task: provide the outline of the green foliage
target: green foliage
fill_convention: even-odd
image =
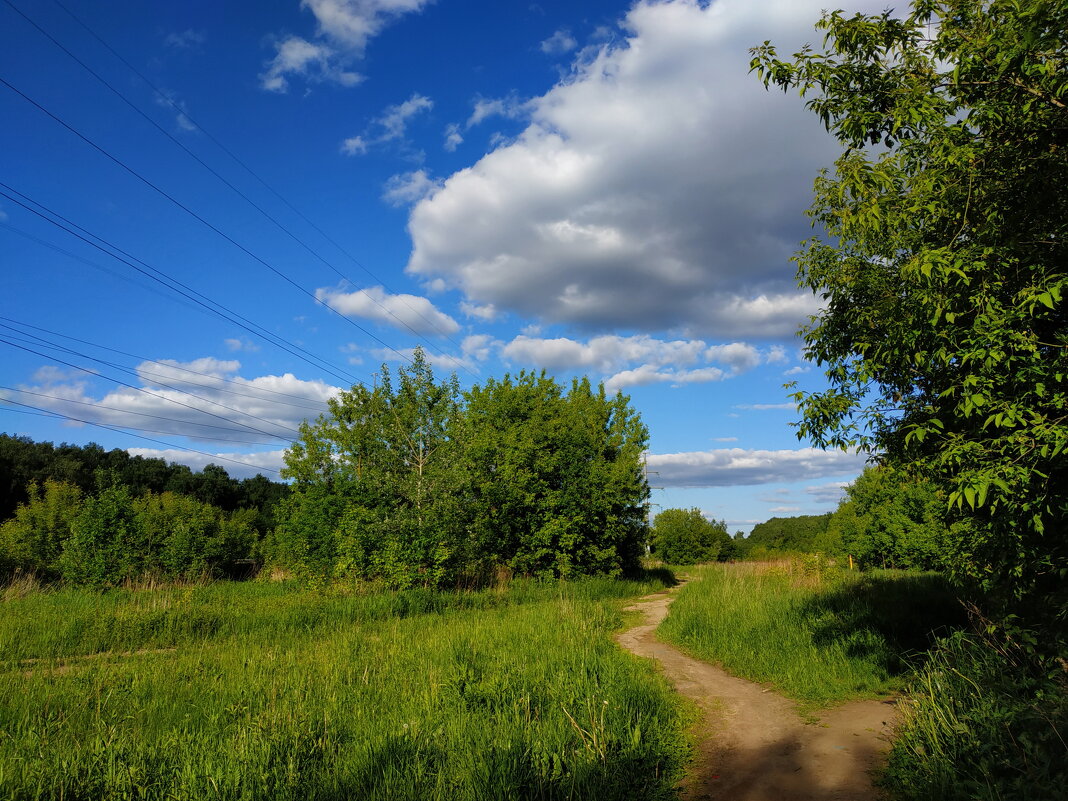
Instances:
[[[753,67],[768,85],[797,89],[845,149],[832,171],[817,179],[811,216],[824,231],[798,257],[800,281],[823,298],[823,309],[804,333],[808,357],[827,367],[830,390],[797,395],[803,415],[799,432],[822,446],[856,447],[882,453],[889,464],[914,467],[932,478],[958,517],[968,521],[950,566],[956,576],[988,588],[1005,603],[1064,626],[1068,602],[1068,540],[1063,535],[1068,502],[1068,343],[1064,299],[1068,270],[1068,5],[1046,0],[914,0],[908,17],[826,14],[818,26],[826,35],[823,53],[806,48],[783,62],[769,43],[754,50]]]
[[[0,434],[0,522],[15,514],[16,507],[29,503],[27,488],[35,482],[40,487],[50,480],[74,485],[84,494],[93,494],[98,490],[97,475],[102,472],[128,487],[133,496],[138,497],[148,492],[159,494],[169,492],[186,495],[228,511],[243,509],[257,509],[254,525],[259,533],[268,530],[273,523],[272,512],[274,505],[288,494],[288,485],[270,481],[261,475],[239,481],[231,478],[221,466],[210,464],[197,474],[184,465],[169,464],[163,460],[132,456],[121,448],[108,451],[93,443],[83,446],[34,442],[28,438]]]
[[[138,526],[130,493],[126,486],[116,485],[103,490],[97,496],[88,498],[74,522],[59,561],[63,577],[69,582],[99,588],[117,585],[127,579],[139,577],[146,572],[150,564],[149,553],[150,540],[144,538]]]
[[[765,558],[772,557],[778,553],[800,553],[827,552],[826,548],[820,546],[821,539],[825,533],[831,517],[830,513],[822,515],[806,515],[782,518],[774,517],[762,523],[757,524],[742,544],[744,555],[751,556],[757,551]]]
[[[347,595],[262,582],[100,593],[67,589],[0,604],[0,760],[5,798],[245,799],[475,801],[479,799],[673,799],[686,753],[680,702],[653,667],[622,652],[610,638],[620,621],[620,601],[664,586],[657,583],[597,579],[579,582],[518,582],[506,591],[447,593],[424,590]],[[75,654],[103,646],[113,650],[80,660]]]
[[[946,503],[930,482],[889,467],[867,468],[847,490],[848,495],[831,518],[825,541],[830,552],[850,555],[864,567],[934,570],[947,568],[952,560],[961,525],[952,533],[946,525]]]
[[[575,382],[566,395],[552,378],[525,373],[475,387],[462,399],[454,381],[437,384],[421,351],[417,351],[413,366],[400,369],[397,389],[386,367],[375,389],[357,386],[330,401],[330,414],[302,427],[302,438],[287,451],[285,475],[295,481],[293,497],[279,510],[279,525],[264,549],[271,561],[310,576],[383,580],[391,586],[477,584],[502,566],[520,575],[571,576],[599,573],[617,575],[637,567],[644,539],[644,503],[648,490],[640,465],[648,433],[623,396],[609,398],[586,381]]]
[[[909,682],[909,703],[903,707],[904,720],[893,746],[884,782],[898,798],[909,801],[949,801],[1017,799],[1056,801],[1063,798],[1068,782],[1068,691],[1063,661],[1039,657],[1026,643],[989,633],[981,635],[959,633],[940,642],[925,665]]]
[[[27,489],[28,502],[16,508],[14,517],[0,525],[0,574],[9,575],[17,571],[35,574],[43,578],[54,578],[57,574],[57,562],[64,546],[71,533],[72,525],[82,510],[82,493],[76,486],[46,479],[43,489],[34,482]]]
[[[717,560],[724,561],[729,558],[735,548],[724,523],[707,520],[698,508],[686,509],[665,509],[655,517],[651,535],[651,552],[658,558],[670,564],[687,565]]]
[[[909,667],[902,655],[924,650],[931,632],[949,625],[964,625],[964,611],[942,577],[932,574],[888,572],[858,573],[828,568],[812,556],[804,560],[782,561],[770,566],[747,563],[699,567],[695,580],[684,587],[657,633],[697,657],[723,665],[730,672],[756,681],[773,683],[780,691],[811,706],[825,706],[853,698],[887,694],[899,688]]]

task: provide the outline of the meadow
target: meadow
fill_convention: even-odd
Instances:
[[[945,579],[938,574],[895,571],[852,572],[826,565],[818,556],[772,562],[706,565],[687,569],[693,580],[681,590],[658,634],[696,657],[723,666],[729,673],[768,684],[810,710],[858,698],[886,696],[902,690],[908,671],[920,666],[935,637],[966,623],[964,609]]]
[[[612,641],[626,600],[664,587],[663,579],[638,581],[513,582],[507,587],[476,592],[359,592],[262,582],[110,590],[102,593],[71,589],[32,592],[0,602],[0,799],[389,799],[598,798],[671,799],[688,754],[685,711],[652,666],[623,653]]]

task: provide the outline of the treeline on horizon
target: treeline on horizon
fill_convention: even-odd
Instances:
[[[93,442],[85,446],[34,441],[26,437],[0,434],[0,577],[29,574],[46,581],[61,579],[78,585],[107,586],[146,576],[166,579],[213,578],[244,575],[250,568],[246,563],[259,558],[260,544],[273,525],[276,506],[290,493],[289,485],[258,476],[241,480],[233,478],[221,466],[210,464],[200,471],[161,459],[133,456],[120,448],[108,451]]]

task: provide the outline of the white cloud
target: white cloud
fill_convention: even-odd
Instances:
[[[423,169],[418,170],[392,176],[386,182],[382,196],[390,205],[397,206],[409,205],[417,202],[430,195],[439,189],[439,183],[431,179]]]
[[[793,450],[749,450],[737,448],[664,454],[647,454],[648,467],[658,472],[658,483],[663,487],[682,488],[734,486],[794,481],[846,474],[860,474],[865,464],[865,455],[808,448]]]
[[[164,44],[169,47],[180,50],[187,49],[194,49],[203,45],[206,41],[206,33],[192,29],[186,29],[185,31],[169,33],[164,39]]]
[[[174,449],[128,448],[127,452],[132,456],[140,456],[146,458],[160,458],[166,461],[186,465],[195,470],[201,470],[209,464],[214,463],[223,467],[231,477],[241,479],[250,477],[262,472],[273,480],[278,480],[276,472],[281,470],[284,465],[284,450],[267,451],[252,453],[222,452],[214,454],[193,453],[189,451]]]
[[[489,335],[480,334],[466,336],[461,344],[461,349],[465,356],[470,357],[477,361],[484,361],[488,359],[496,349],[500,347],[500,342]]]
[[[368,150],[368,143],[364,140],[362,136],[356,135],[343,140],[340,149],[341,154],[352,156],[365,154]]]
[[[578,43],[568,29],[560,29],[553,33],[553,35],[544,40],[540,44],[540,48],[542,52],[548,55],[560,55],[571,51],[576,48]]]
[[[783,372],[783,376],[791,376],[803,374],[810,372],[811,366],[796,365]]]
[[[669,382],[676,386],[691,383],[702,383],[723,380],[726,376],[725,372],[716,367],[709,367],[690,370],[663,370],[647,364],[634,369],[621,371],[607,378],[604,383],[607,392],[613,393],[629,386],[638,386],[661,382]]]
[[[140,363],[136,368],[140,388],[119,386],[98,398],[91,394],[86,376],[46,366],[36,372],[30,385],[19,385],[20,392],[0,392],[3,397],[92,423],[121,427],[149,429],[157,433],[181,436],[203,442],[234,441],[260,443],[293,439],[301,420],[326,412],[326,401],[340,390],[323,382],[299,380],[291,374],[262,376],[250,379],[239,376],[240,363],[235,360],[220,360],[208,357],[186,362],[167,360]]]
[[[795,513],[801,511],[801,507],[797,506],[777,506],[769,508],[769,512],[774,514],[779,513]]]
[[[820,485],[806,487],[805,492],[810,495],[818,502],[829,505],[835,505],[845,497],[847,488],[851,482],[838,481]]]
[[[519,101],[515,96],[503,98],[476,98],[472,112],[465,124],[468,129],[478,125],[487,119],[496,116],[508,119],[517,119],[529,111],[527,104]]]
[[[727,437],[720,437],[712,438],[712,441],[717,442],[725,443],[734,442],[738,442],[738,437],[729,436]]]
[[[458,125],[454,123],[450,123],[445,130],[445,137],[443,147],[447,152],[454,152],[464,141]]]
[[[504,347],[502,354],[509,361],[550,369],[591,369],[606,373],[619,369],[627,365],[644,362],[649,366],[690,365],[697,363],[706,349],[706,344],[700,340],[661,340],[645,335],[625,337],[612,335],[594,337],[585,343],[567,338],[544,339],[520,334]]]
[[[239,351],[256,352],[260,350],[259,346],[250,340],[243,338],[229,338],[224,340],[224,343],[229,350],[235,352]]]
[[[739,372],[751,369],[761,363],[761,354],[754,346],[747,343],[735,342],[729,344],[713,346],[706,351],[706,358],[711,361],[728,364],[735,372]]]
[[[433,100],[414,92],[409,99],[401,103],[389,106],[377,117],[371,123],[363,134],[351,136],[343,141],[340,150],[344,155],[364,155],[373,146],[405,139],[409,122],[416,116],[433,108]]]
[[[800,321],[817,310],[816,299],[796,289],[789,258],[810,227],[802,212],[808,205],[816,169],[831,162],[838,148],[798,98],[767,90],[749,70],[748,48],[770,38],[786,53],[816,36],[811,27],[823,6],[815,0],[671,0],[636,3],[625,19],[626,41],[610,41],[575,63],[572,73],[547,93],[522,105],[532,120],[515,141],[500,146],[446,180],[442,189],[413,207],[409,225],[414,246],[406,269],[424,280],[441,278],[475,303],[488,303],[526,317],[596,329],[680,330],[695,336],[770,338],[793,336]],[[481,100],[468,122],[472,125],[510,108],[503,101]],[[880,11],[874,0],[861,0],[864,7]]]
[[[317,24],[315,42],[299,36],[289,36],[275,43],[276,53],[260,76],[262,88],[269,91],[287,92],[290,77],[298,77],[310,82],[333,82],[345,86],[353,86],[363,78],[348,67],[362,56],[369,40],[395,19],[405,14],[420,11],[430,0],[302,0],[301,7],[312,12]]]
[[[368,319],[409,330],[420,335],[450,335],[457,332],[460,326],[454,319],[437,309],[427,298],[408,294],[389,294],[381,285],[351,292],[324,288],[316,289],[316,299],[345,315]]]
[[[495,307],[491,304],[483,305],[476,304],[465,301],[461,301],[459,305],[462,312],[469,318],[475,318],[489,322],[498,318],[499,314]]]

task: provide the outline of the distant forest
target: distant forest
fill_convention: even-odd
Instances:
[[[197,473],[185,465],[169,463],[162,459],[133,456],[121,449],[106,450],[95,442],[82,446],[63,443],[36,442],[27,437],[0,434],[0,522],[13,517],[17,508],[29,500],[28,489],[31,483],[42,485],[47,481],[61,482],[77,486],[84,495],[94,495],[103,485],[122,484],[135,497],[150,493],[162,494],[168,492],[189,497],[227,512],[248,509],[259,513],[254,525],[262,533],[273,525],[271,514],[277,502],[289,495],[288,484],[272,481],[261,475],[241,480],[234,479],[220,466],[211,463]]]

